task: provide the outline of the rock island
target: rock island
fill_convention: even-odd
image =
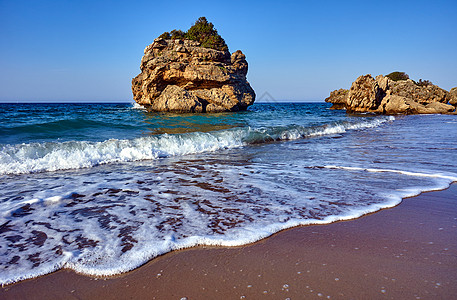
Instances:
[[[145,48],[140,68],[142,72],[132,80],[132,89],[134,100],[139,104],[152,111],[183,113],[225,112],[246,110],[255,100],[255,93],[246,79],[248,64],[244,55],[239,49],[231,55],[225,42],[214,27],[205,17],[200,17],[187,32],[176,30],[166,32],[154,40],[154,42]]]
[[[457,100],[457,88],[453,88],[449,92],[433,84],[427,80],[420,80],[417,82],[411,80],[407,74],[403,72],[394,72],[385,76],[379,75],[374,78],[369,74],[358,77],[352,84],[350,90],[342,89],[332,91],[330,96],[324,100],[333,104],[332,109],[346,109],[348,113],[362,113],[366,112],[391,115],[394,114],[445,114],[447,113],[456,114]]]

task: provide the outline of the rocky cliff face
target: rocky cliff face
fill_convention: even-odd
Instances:
[[[172,112],[220,112],[246,110],[248,106],[253,104],[255,99],[255,93],[246,79],[248,64],[243,53],[239,50],[230,55],[229,51],[222,51],[201,47],[199,41],[172,39],[167,40],[158,38],[150,45],[146,47],[141,63],[141,73],[132,80],[132,90],[135,102],[153,111]]]
[[[446,113],[455,113],[457,105],[457,88],[453,88],[450,93],[444,90],[435,85],[431,84],[421,86],[410,80],[393,81],[386,77],[380,75],[375,78],[368,74],[358,77],[349,90],[342,89],[331,92],[330,97],[324,100],[333,104],[332,108],[337,109],[345,109],[349,112],[370,112],[382,114],[423,114]]]

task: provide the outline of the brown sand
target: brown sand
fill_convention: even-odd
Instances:
[[[262,241],[247,246],[230,248],[206,247],[197,247],[167,254],[157,258],[140,268],[126,274],[110,278],[93,278],[79,275],[69,270],[62,270],[49,275],[7,286],[1,289],[0,298],[7,299],[288,299],[457,299],[457,184],[453,184],[448,190],[426,193],[414,198],[405,199],[401,205],[372,214],[356,220],[340,222],[328,225],[304,226],[284,231]]]

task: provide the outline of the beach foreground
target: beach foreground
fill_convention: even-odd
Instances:
[[[61,270],[48,275],[6,286],[1,289],[0,298],[5,299],[166,299],[301,299],[305,298],[370,299],[384,298],[401,299],[453,299],[457,294],[457,217],[456,211],[457,185],[453,184],[448,190],[424,193],[416,197],[406,199],[397,207],[385,210],[354,220],[322,225],[305,226],[283,231],[259,242],[246,246],[229,248],[215,247],[197,247],[166,254],[131,272],[108,278],[93,278],[77,274],[70,270]]]

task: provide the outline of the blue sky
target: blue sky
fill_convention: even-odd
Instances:
[[[348,87],[361,74],[385,74],[395,71],[405,71],[414,79],[427,79],[447,90],[457,85],[457,1],[249,1],[84,1],[46,1],[0,0],[0,101],[24,102],[37,101],[65,102],[70,101],[132,101],[131,79],[139,73],[139,67],[144,48],[163,32],[178,29],[187,30],[199,16],[205,16],[213,23],[227,43],[231,52],[240,49],[246,54],[249,65],[248,79],[259,97],[267,92],[277,100],[302,101],[322,101],[334,89]]]

